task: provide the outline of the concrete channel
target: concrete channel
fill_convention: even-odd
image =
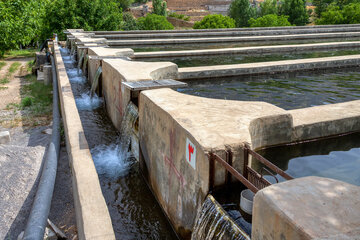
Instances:
[[[133,49],[120,49],[124,46],[190,44],[212,43],[216,44],[238,42],[257,41],[263,45],[271,41],[283,41],[319,39],[326,41],[338,39],[352,39],[360,37],[360,32],[338,32],[311,34],[275,35],[278,28],[273,28],[273,35],[245,37],[127,40],[115,41],[94,37],[93,33],[101,36],[111,35],[111,32],[83,32],[76,30],[67,31],[76,58],[88,56],[85,68],[90,82],[100,65],[102,70],[100,91],[105,103],[107,113],[115,127],[120,131],[129,101],[138,106],[139,117],[136,136],[130,146],[137,145],[139,165],[145,179],[172,226],[182,239],[189,239],[196,224],[197,214],[214,188],[222,188],[235,181],[235,177],[229,177],[223,165],[213,159],[214,154],[223,159],[232,159],[227,163],[240,174],[245,174],[247,168],[244,164],[247,160],[248,146],[255,151],[281,145],[292,144],[360,132],[360,99],[350,101],[290,110],[286,110],[266,102],[225,100],[193,96],[176,91],[170,88],[149,87],[137,91],[126,86],[136,83],[142,85],[148,82],[150,86],[167,79],[186,80],[234,76],[268,74],[298,71],[358,67],[360,63],[360,55],[355,55],[256,63],[182,68],[171,62],[142,62],[137,59],[188,56],[196,56],[238,54],[259,54],[275,52],[282,53],[359,47],[359,42],[337,42],[313,44],[270,46],[205,50],[150,52],[134,53]],[[259,191],[255,195],[252,219],[251,239],[307,239],[356,238],[360,233],[360,187],[337,180],[321,177],[309,176],[269,186]],[[107,224],[102,233],[105,239],[113,239],[111,223],[98,183],[94,183],[95,191],[84,190],[84,199],[77,200],[76,207],[82,209],[83,204],[97,210],[86,216],[86,210],[77,210],[77,217],[92,226],[99,223],[98,217]],[[78,150],[81,121],[74,125],[71,119],[65,121],[68,148],[75,154]],[[89,151],[85,149],[87,157],[72,156],[73,162],[78,157],[88,165],[90,179],[96,174]],[[63,114],[77,112],[75,104],[62,101]],[[70,96],[65,75],[65,82],[59,83],[63,96]],[[87,203],[87,193],[96,198],[101,204]],[[81,181],[74,177],[74,189],[82,190]],[[318,29],[316,27],[288,28],[291,29]],[[120,48],[105,48],[103,44]],[[268,220],[274,217],[277,219],[276,223]],[[80,174],[74,166],[74,174]],[[332,25],[322,28],[333,29]],[[184,34],[188,31],[177,31]],[[60,58],[58,64],[62,67]]]

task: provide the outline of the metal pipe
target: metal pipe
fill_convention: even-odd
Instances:
[[[58,105],[58,92],[57,77],[54,58],[51,54],[53,86],[53,115],[52,138],[50,143],[42,170],[41,177],[33,204],[26,226],[24,233],[24,240],[38,240],[43,239],[51,204],[57,169],[57,164],[59,156],[60,140],[60,117]]]

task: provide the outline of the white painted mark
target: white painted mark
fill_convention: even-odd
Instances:
[[[186,158],[187,162],[191,165],[193,169],[196,169],[196,148],[194,144],[187,138],[186,141]]]

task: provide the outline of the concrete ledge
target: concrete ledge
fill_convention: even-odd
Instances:
[[[360,41],[358,42],[341,42],[321,43],[309,44],[289,45],[263,46],[249,47],[233,48],[211,49],[197,50],[175,51],[169,51],[147,52],[136,52],[133,57],[135,60],[140,59],[154,58],[167,57],[180,57],[201,56],[241,54],[255,55],[259,54],[272,53],[288,52],[295,53],[301,53],[305,51],[314,51],[336,49],[346,49],[353,50],[360,47]]]
[[[333,33],[358,32],[360,29],[360,27],[351,27],[343,28],[339,27],[335,28],[316,28],[294,29],[283,29],[261,30],[257,30],[257,29],[245,31],[229,31],[207,32],[185,32],[181,33],[177,32],[163,33],[158,33],[128,34],[110,34],[98,35],[92,36],[95,38],[105,38],[109,40],[139,39],[156,39],[179,38],[198,38],[225,37],[248,36],[263,36],[280,35],[301,34],[324,33]]]
[[[143,30],[121,31],[86,31],[84,32],[91,33],[95,33],[96,35],[113,34],[133,34],[156,33],[173,33],[196,32],[225,32],[238,31],[261,30],[271,30],[294,29],[302,29],[325,28],[341,28],[356,27],[360,27],[360,24],[341,24],[337,25],[322,25],[302,26],[298,26],[276,27],[270,27],[248,28],[234,28],[212,29],[198,29],[176,30]],[[81,29],[68,29],[69,32],[74,30],[75,31],[79,30],[84,31]]]
[[[105,239],[114,240],[115,238],[109,213],[103,196],[95,167],[87,144],[79,115],[64,64],[57,43],[54,43],[54,56],[56,61],[61,109],[62,116],[64,124],[67,150],[70,158],[72,174],[72,178],[74,193],[74,197],[78,235],[79,239]]]
[[[360,187],[331,179],[316,177],[305,177],[273,185],[266,188],[260,191],[255,195],[253,208],[252,229],[252,239],[359,239],[360,233]]]
[[[342,103],[325,105],[307,108],[293,110],[287,111],[293,117],[293,127],[292,142],[298,141],[302,141],[317,138],[327,137],[333,135],[337,135],[351,132],[360,131],[360,100],[351,101]]]
[[[102,59],[102,85],[103,93],[106,104],[107,111],[115,127],[119,130],[124,111],[131,98],[130,90],[125,88],[121,83],[131,81],[139,81],[154,80],[174,78],[177,74],[177,65],[169,62],[136,62],[119,59]]]
[[[360,55],[350,55],[346,56],[303,59],[266,62],[243,64],[222,65],[197,67],[179,68],[179,74],[177,79],[185,80],[189,79],[210,78],[244,75],[248,75],[270,73],[288,72],[304,70],[310,70],[332,68],[358,66],[360,63]]]
[[[110,56],[114,57],[119,56],[124,57],[122,56],[130,57],[134,55],[134,51],[132,49],[128,48],[117,48],[99,47],[90,47],[88,51],[88,53],[91,57],[92,55],[104,57],[106,56]]]
[[[360,32],[341,32],[339,33],[329,33],[309,34],[287,35],[260,36],[234,37],[224,37],[202,38],[189,38],[167,39],[156,39],[134,40],[108,40],[107,43],[110,46],[138,46],[167,45],[195,44],[218,43],[235,43],[258,42],[283,41],[298,40],[307,40],[311,39],[315,40],[324,39],[343,39],[360,38]]]

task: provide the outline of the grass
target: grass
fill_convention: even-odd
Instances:
[[[2,61],[0,63],[0,71],[6,64],[6,63]]]
[[[6,77],[2,79],[0,79],[0,84],[6,84],[10,82],[8,78]]]
[[[11,50],[5,53],[4,57],[5,59],[20,58],[31,57],[35,57],[35,52],[36,54],[37,49],[23,49],[21,50]]]
[[[30,110],[31,113],[36,116],[47,115],[52,113],[52,85],[47,86],[42,83],[38,82],[35,75],[28,74],[25,78],[28,84],[24,85],[22,89],[22,97],[21,108]]]
[[[5,90],[9,88],[7,87],[0,86],[0,90]]]
[[[8,71],[8,74],[11,74],[15,72],[21,65],[21,63],[17,62],[13,62],[15,63],[12,63]]]

